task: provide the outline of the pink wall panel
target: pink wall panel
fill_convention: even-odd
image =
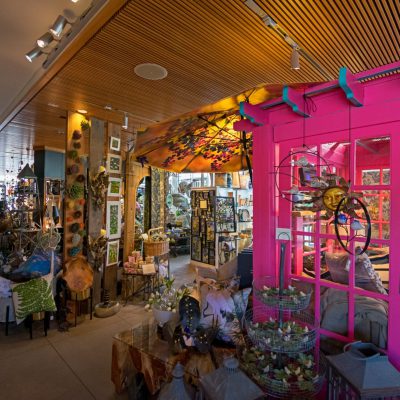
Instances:
[[[254,277],[276,273],[278,244],[275,238],[275,227],[290,227],[291,222],[290,203],[283,200],[279,201],[274,184],[273,174],[274,168],[282,157],[286,156],[289,149],[301,145],[305,136],[307,145],[311,145],[339,141],[348,141],[350,132],[352,141],[351,149],[354,153],[354,139],[390,135],[392,154],[391,160],[392,180],[390,187],[391,193],[391,221],[398,221],[391,224],[390,255],[390,290],[388,296],[380,295],[387,299],[390,307],[388,353],[391,360],[400,368],[400,342],[397,338],[400,331],[400,245],[400,172],[400,159],[399,155],[400,143],[400,76],[396,75],[363,83],[365,95],[363,107],[350,107],[343,92],[338,89],[312,97],[314,113],[305,120],[294,113],[285,105],[279,105],[268,109],[270,125],[258,128],[254,135],[253,173],[254,177]],[[349,294],[349,322],[350,334],[347,340],[352,340],[352,330],[354,323],[354,295],[360,295],[360,289],[354,287],[355,281],[353,260],[349,278],[351,282],[346,290]],[[317,315],[319,313],[319,302],[320,286],[324,284],[319,278],[319,261],[316,262],[317,278],[311,280],[315,285]],[[370,166],[372,161],[382,165],[388,165],[388,160],[384,161],[381,154],[375,154],[368,161]],[[286,275],[290,274],[290,257],[287,253]],[[343,152],[333,156],[339,162],[343,163]],[[369,298],[375,296],[368,291]],[[281,155],[276,154],[280,147]],[[319,90],[315,87],[309,90]],[[354,170],[353,163],[350,170]]]

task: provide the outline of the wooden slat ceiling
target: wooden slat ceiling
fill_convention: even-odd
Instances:
[[[33,145],[46,145],[62,148],[64,144],[65,120],[66,110],[87,109],[91,115],[121,124],[124,110],[129,112],[130,127],[125,136],[129,139],[133,129],[140,129],[243,91],[262,83],[317,82],[327,80],[305,60],[301,58],[301,68],[298,72],[290,69],[290,47],[240,0],[145,0],[132,0],[127,3],[72,59],[33,99],[7,126],[0,135],[0,148],[6,153],[14,152],[18,155]],[[263,10],[332,76],[337,77],[340,66],[347,66],[354,73],[399,60],[400,38],[400,4],[398,0],[256,0]],[[144,80],[134,74],[134,66],[145,62],[160,64],[168,70],[168,78],[158,81]],[[6,168],[3,154],[0,158],[0,170]],[[115,111],[104,111],[105,104],[111,104]],[[59,107],[48,106],[51,102]]]

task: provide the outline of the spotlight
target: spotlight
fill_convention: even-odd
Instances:
[[[60,38],[61,35],[67,23],[71,24],[64,16],[60,15],[59,15],[54,23],[50,29],[49,28],[50,33],[54,35],[55,37]]]
[[[40,47],[37,47],[33,49],[32,50],[25,54],[26,59],[30,62],[31,62],[36,58],[42,54],[45,54],[41,49]]]
[[[128,129],[128,115],[126,112],[124,115],[124,119],[122,127],[124,129]]]
[[[70,0],[74,3],[76,3],[80,0]]]
[[[76,111],[81,114],[87,114],[87,110],[83,109],[77,109]]]
[[[293,47],[291,57],[291,69],[298,70],[300,69],[300,55],[298,51],[298,47]]]
[[[44,48],[50,44],[54,39],[54,37],[50,34],[52,33],[47,32],[46,33],[42,35],[38,40],[37,38],[37,44],[40,48]]]

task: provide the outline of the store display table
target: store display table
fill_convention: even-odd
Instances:
[[[185,367],[185,379],[196,386],[199,378],[211,372],[219,366],[214,364],[210,354],[202,354],[196,351],[184,350],[177,354],[173,354],[168,343],[157,336],[157,327],[156,323],[151,321],[149,324],[141,325],[130,330],[116,334],[113,339],[112,352],[112,365],[111,378],[117,393],[121,393],[127,388],[135,385],[136,378],[136,374],[141,373],[148,390],[151,394],[155,394],[161,387],[162,383],[170,379],[173,368],[178,361]],[[214,353],[217,364],[221,364],[223,358],[227,353],[232,354],[235,350],[222,348],[220,349],[214,348]]]

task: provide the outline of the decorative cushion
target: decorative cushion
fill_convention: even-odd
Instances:
[[[355,271],[355,283],[357,287],[370,291],[386,294],[386,291],[378,274],[374,269],[367,254],[363,252],[363,254],[356,256]],[[337,253],[332,253],[326,252],[325,257],[332,279],[335,282],[348,285],[349,258],[348,254],[343,252]]]
[[[218,338],[229,343],[235,343],[237,335],[241,332],[241,321],[247,307],[247,303],[251,288],[245,289],[242,291],[237,291],[233,294],[228,288],[219,286],[218,284],[209,284],[201,281],[200,288],[201,312],[200,325],[207,327],[218,324],[219,328]]]
[[[11,285],[13,296],[13,300],[17,324],[21,323],[28,315],[43,311],[56,311],[56,307],[53,296],[52,289],[52,282],[53,278],[52,273],[44,277],[32,279],[24,283],[13,284]]]

